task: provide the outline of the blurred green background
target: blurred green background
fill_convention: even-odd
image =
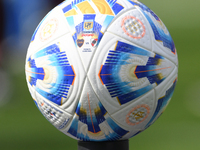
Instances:
[[[130,150],[161,150],[159,149],[166,150],[200,150],[200,80],[199,76],[200,72],[198,68],[200,61],[199,39],[200,25],[200,19],[198,19],[200,14],[200,1],[190,0],[140,0],[155,12],[160,17],[167,27],[175,43],[177,49],[179,60],[179,70],[178,83],[171,101],[163,115],[150,127],[146,130],[138,135],[130,139]],[[2,70],[5,78],[0,78],[0,87],[3,92],[7,88],[10,91],[1,93],[0,94],[6,93],[6,96],[0,102],[0,150],[43,150],[45,149],[52,150],[56,149],[61,150],[77,150],[77,141],[70,138],[59,131],[48,122],[42,115],[36,107],[30,95],[25,81],[24,64],[26,52],[31,36],[29,37],[27,36],[28,40],[25,40],[24,47],[15,48],[15,45],[6,45],[5,39],[2,45],[4,49],[1,65]],[[39,22],[51,7],[49,7],[37,18],[38,22],[31,22],[34,26],[29,28],[29,32],[33,33],[36,27]],[[11,48],[18,49],[22,48],[23,50],[19,52],[10,50]],[[42,7],[38,7],[37,11],[41,11]],[[28,27],[24,25],[26,31]],[[6,82],[4,87],[4,82]]]

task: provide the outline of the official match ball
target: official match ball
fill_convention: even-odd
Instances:
[[[63,133],[75,139],[83,141],[111,141],[128,139],[143,131],[155,122],[158,117],[163,113],[173,94],[177,82],[178,66],[177,52],[173,41],[167,28],[155,13],[145,5],[136,0],[66,0],[51,11],[46,16],[37,27],[33,35],[28,49],[25,68],[27,84],[32,97],[38,108],[47,120]]]

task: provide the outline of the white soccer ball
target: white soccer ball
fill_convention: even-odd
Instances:
[[[162,114],[169,102],[173,94],[177,80],[178,68],[178,62],[176,49],[173,41],[166,27],[153,11],[140,2],[135,0],[66,0],[51,11],[41,22],[34,33],[27,53],[26,64],[26,77],[28,86],[31,94],[38,108],[48,121],[65,134],[75,139],[85,141],[110,141],[127,139],[136,135],[148,127]]]

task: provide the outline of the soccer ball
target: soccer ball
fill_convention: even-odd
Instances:
[[[38,108],[48,121],[65,134],[75,139],[83,141],[109,141],[129,139],[149,127],[162,114],[169,102],[173,94],[177,82],[178,66],[177,52],[173,41],[166,27],[156,14],[146,6],[137,0],[66,0],[51,11],[39,24],[32,37],[30,45],[28,49],[25,68],[26,68],[26,78],[29,90]]]

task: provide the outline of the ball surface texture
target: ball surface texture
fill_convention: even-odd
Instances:
[[[133,0],[66,0],[51,11],[46,16],[37,27],[33,35],[28,49],[25,68],[27,84],[35,103],[45,118],[59,130],[65,134],[75,139],[83,141],[109,141],[129,139],[149,127],[163,113],[173,94],[177,82],[178,68],[178,60],[175,46],[169,32],[166,27],[157,15],[150,9],[139,1]]]

